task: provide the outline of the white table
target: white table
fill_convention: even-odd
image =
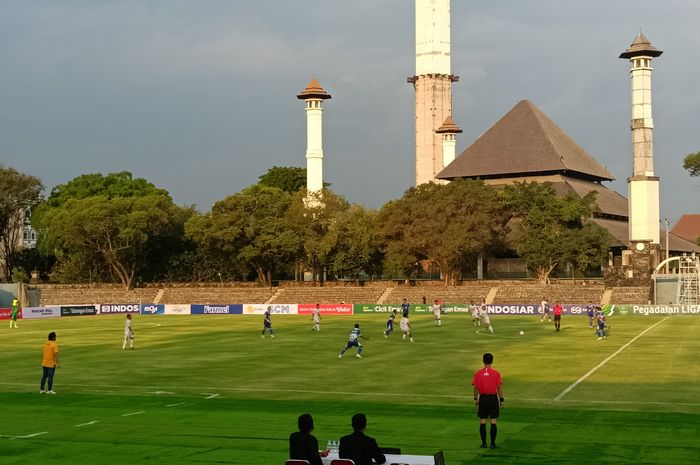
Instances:
[[[434,465],[435,461],[434,456],[416,455],[406,455],[384,454],[386,458],[385,465],[397,464],[418,465]],[[326,457],[322,457],[323,465],[330,465],[331,461],[338,458],[338,453],[332,453]]]

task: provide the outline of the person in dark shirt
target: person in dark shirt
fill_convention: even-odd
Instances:
[[[299,431],[291,434],[289,440],[290,451],[289,454],[290,459],[296,459],[307,460],[312,465],[322,465],[321,454],[319,453],[318,442],[316,438],[311,433],[313,430],[313,420],[310,414],[306,413],[299,416],[298,421],[298,427]],[[327,455],[327,451],[324,451],[324,456]]]
[[[354,460],[355,465],[372,465],[372,460],[378,464],[382,464],[386,462],[386,458],[380,451],[375,439],[365,435],[364,433],[367,423],[366,415],[359,413],[352,417],[352,426],[354,430],[352,434],[345,436],[340,439],[339,452],[339,458]]]

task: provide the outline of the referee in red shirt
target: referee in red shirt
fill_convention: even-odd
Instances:
[[[478,415],[480,419],[480,434],[482,442],[481,447],[486,449],[488,446],[486,440],[486,425],[487,419],[490,419],[491,426],[490,431],[490,448],[496,448],[497,425],[497,419],[499,415],[499,408],[503,405],[504,399],[502,389],[502,379],[500,373],[491,366],[493,362],[493,355],[490,353],[484,353],[483,358],[484,368],[477,371],[474,375],[472,384],[474,388],[474,398],[475,404],[478,408]]]

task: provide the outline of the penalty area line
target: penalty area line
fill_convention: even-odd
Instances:
[[[559,401],[576,387],[608,362],[619,354],[638,339],[663,322],[668,318],[668,316],[647,328],[640,333],[625,344],[616,351],[590,370],[576,381],[566,388],[553,399],[555,401]]]

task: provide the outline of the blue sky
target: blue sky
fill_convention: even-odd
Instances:
[[[296,95],[314,76],[334,98],[325,102],[324,125],[325,180],[350,201],[375,207],[400,196],[414,181],[413,89],[405,79],[414,73],[414,2],[410,0],[297,0],[258,0],[64,1],[0,0],[0,163],[39,177],[48,189],[84,173],[128,170],[168,190],[178,204],[195,204],[205,212],[213,203],[254,183],[271,166],[305,166],[305,112]],[[521,99],[529,99],[616,176],[612,188],[626,194],[626,179],[631,173],[629,63],[617,58],[641,29],[664,54],[654,62],[655,170],[661,178],[661,215],[674,221],[683,213],[697,213],[700,179],[691,179],[681,166],[686,154],[700,150],[700,32],[700,2],[688,0],[653,1],[593,0],[587,2],[452,0],[452,70],[461,77],[453,90],[453,118],[465,132],[458,137],[458,154]]]

